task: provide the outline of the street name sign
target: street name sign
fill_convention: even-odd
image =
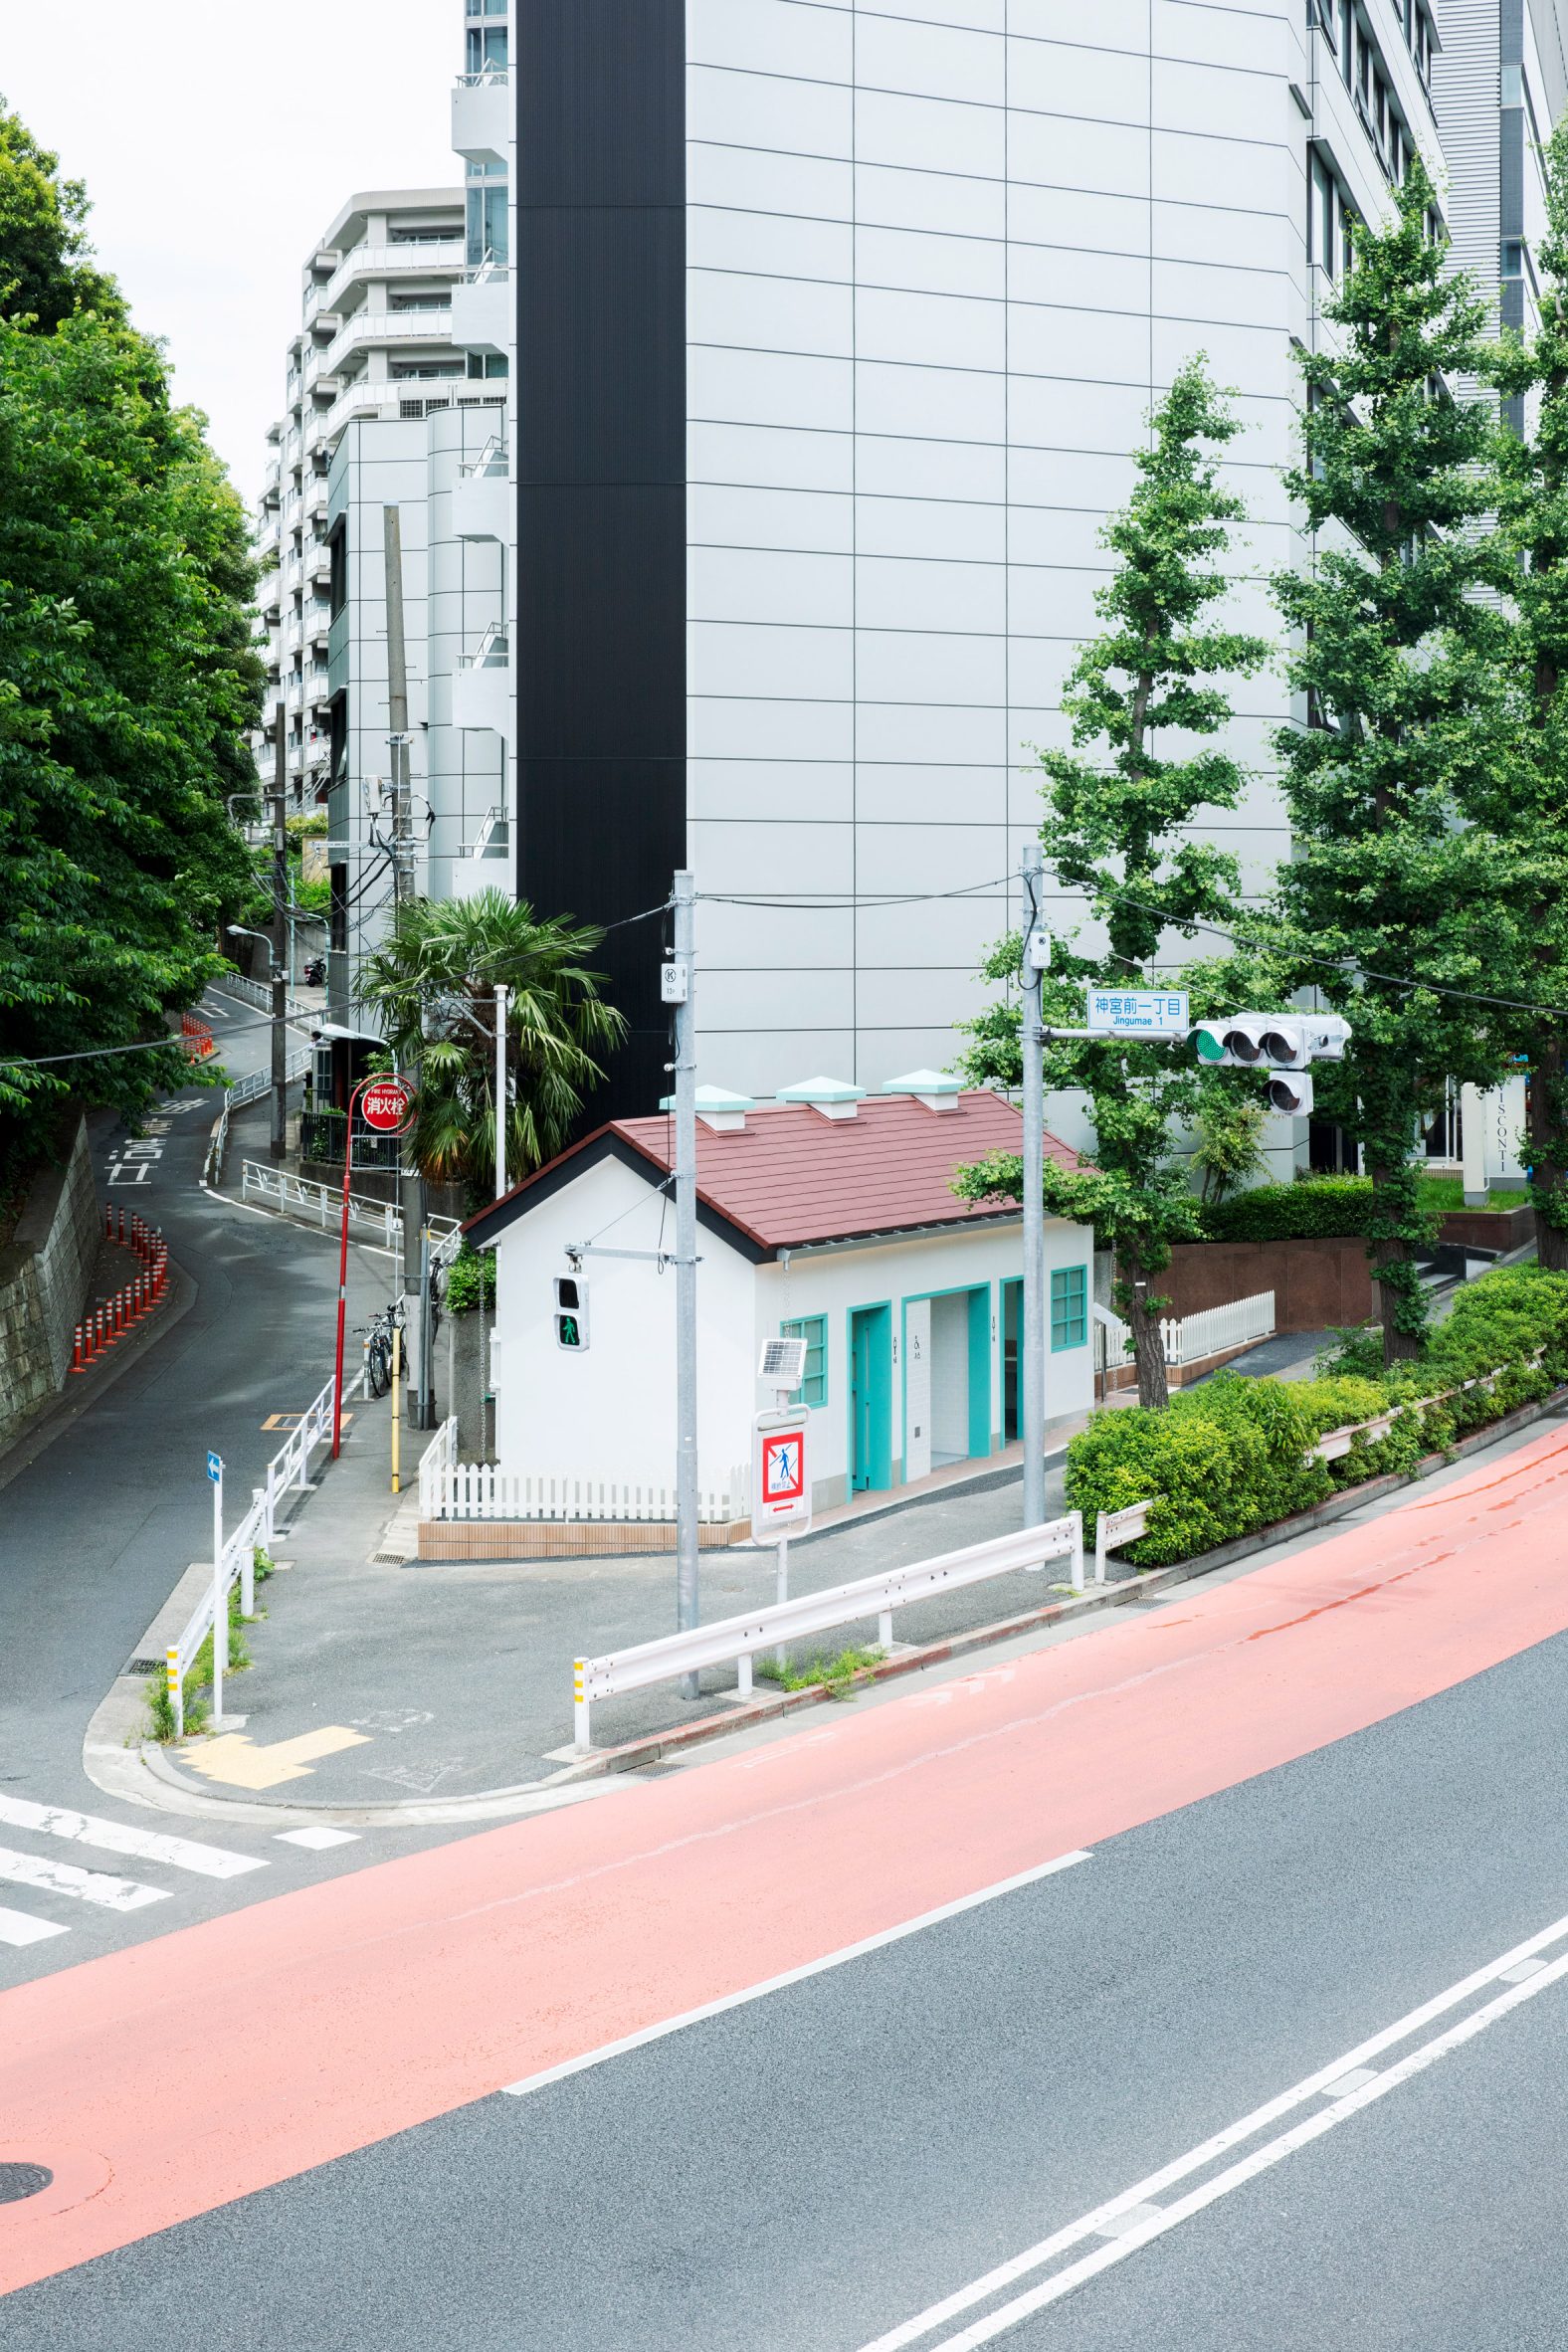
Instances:
[[[393,1076],[376,1079],[361,1095],[361,1110],[366,1124],[378,1133],[397,1133],[407,1122],[413,1103],[412,1090],[404,1080]]]
[[[811,1488],[809,1470],[809,1414],[804,1410],[780,1410],[758,1414],[754,1425],[752,1525],[754,1537],[761,1541],[803,1531],[812,1523]]]
[[[1190,1028],[1189,995],[1182,991],[1137,991],[1089,986],[1086,991],[1086,1026],[1089,1031],[1110,1036],[1185,1036]]]

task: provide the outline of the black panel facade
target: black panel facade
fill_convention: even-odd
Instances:
[[[514,20],[518,102],[518,892],[539,911],[612,923],[663,900],[686,854],[685,0],[533,0]],[[668,1088],[669,1025],[659,1000],[659,924],[612,933],[599,959],[633,1032],[585,1120],[651,1111]]]

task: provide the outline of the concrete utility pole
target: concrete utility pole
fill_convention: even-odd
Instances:
[[[414,893],[415,875],[407,669],[400,509],[393,503],[383,506],[387,644],[393,896],[395,920]],[[425,1266],[428,1252],[428,1212],[425,1183],[418,1170],[404,1167],[400,1147],[398,1188],[402,1235],[400,1291],[407,1300],[419,1280],[415,1313],[409,1320],[416,1358],[409,1387],[410,1416],[416,1428],[434,1427],[434,1403],[431,1388],[430,1288],[428,1274],[414,1273]],[[421,1074],[417,1067],[406,1075],[417,1089]]]
[[[270,1156],[275,1163],[285,1159],[287,1148],[287,1091],[289,977],[289,919],[287,802],[287,692],[282,686],[276,721],[274,782],[272,791],[273,853],[271,944],[271,1057],[272,1108]]]
[[[494,1142],[494,1196],[498,1201],[507,1190],[507,1154],[506,1115],[508,1102],[506,1053],[506,1025],[510,988],[505,984],[496,984],[493,993],[495,1030],[494,1092],[495,1127]]]
[[[1044,1148],[1044,1033],[1041,1016],[1042,974],[1034,959],[1043,880],[1043,849],[1038,839],[1027,844],[1022,857],[1025,930],[1022,977],[1024,1303],[1020,1389],[1020,1437],[1023,1449],[1023,1520],[1026,1527],[1043,1524],[1046,1519],[1044,1454],[1046,1345],[1043,1178]]]
[[[677,1483],[678,1631],[694,1629],[699,1621],[697,1395],[695,1025],[694,1020],[694,875],[685,870],[674,876],[674,961],[677,977],[675,1072],[675,1129],[678,1435]],[[683,1680],[683,1695],[698,1696],[698,1677],[693,1673]]]

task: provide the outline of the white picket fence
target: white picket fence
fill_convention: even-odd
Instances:
[[[547,1476],[508,1472],[490,1465],[457,1462],[457,1425],[454,1418],[441,1427],[421,1460],[419,1477],[421,1519],[459,1521],[491,1520],[546,1522],[672,1522],[677,1515],[675,1489],[562,1473]],[[750,1467],[735,1466],[722,1486],[699,1491],[698,1517],[705,1524],[728,1524],[750,1516]]]
[[[1275,1293],[1271,1290],[1179,1318],[1164,1318],[1160,1326],[1167,1365],[1176,1369],[1232,1349],[1244,1347],[1273,1336],[1275,1329]],[[1105,1332],[1105,1362],[1111,1370],[1134,1361],[1129,1327],[1117,1317],[1101,1312],[1097,1317]]]
[[[223,1542],[221,1584],[225,1601],[237,1582],[240,1586],[242,1613],[248,1618],[254,1614],[254,1558],[257,1547],[269,1547],[275,1538],[277,1513],[285,1495],[293,1488],[306,1486],[313,1450],[331,1440],[335,1381],[332,1377],[301,1417],[298,1426],[268,1465],[263,1485],[253,1490],[251,1505]],[[183,1736],[185,1678],[216,1618],[216,1592],[214,1580],[207,1581],[197,1607],[174,1645],[165,1653],[165,1669],[178,1732]]]

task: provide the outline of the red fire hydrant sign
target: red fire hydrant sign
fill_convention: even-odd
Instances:
[[[753,1532],[758,1538],[805,1529],[811,1521],[811,1492],[809,1467],[809,1417],[804,1413],[791,1410],[759,1414],[755,1426],[753,1457]]]
[[[378,1079],[366,1088],[361,1097],[361,1109],[366,1124],[377,1132],[394,1133],[406,1125],[412,1107],[413,1097],[411,1088],[399,1078],[391,1076]]]

